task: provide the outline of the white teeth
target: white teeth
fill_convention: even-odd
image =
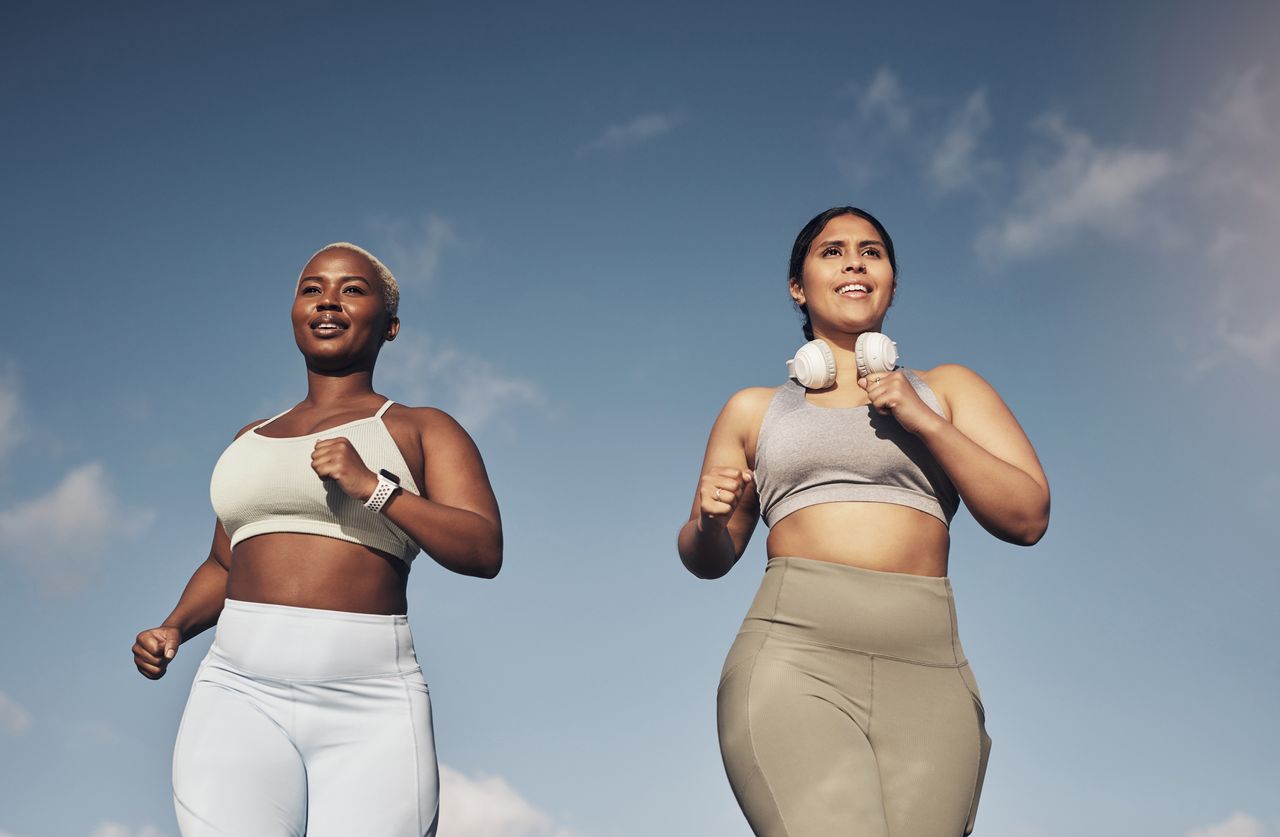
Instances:
[[[870,291],[868,287],[862,284],[850,284],[852,285],[843,286],[836,291],[842,295],[856,291],[861,291],[868,294]]]

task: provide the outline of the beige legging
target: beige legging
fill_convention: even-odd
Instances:
[[[948,579],[872,571],[808,558],[770,558],[764,579],[726,661],[718,694],[718,723],[722,755],[732,788],[755,834],[762,837],[959,837],[972,829],[990,745],[977,686],[957,637],[952,591]]]

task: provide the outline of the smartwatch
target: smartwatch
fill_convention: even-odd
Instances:
[[[377,476],[378,481],[377,485],[369,499],[364,503],[364,507],[375,513],[380,513],[383,507],[393,494],[401,489],[399,477],[385,469],[380,469]]]

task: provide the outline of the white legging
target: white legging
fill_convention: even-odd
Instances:
[[[173,767],[174,800],[180,830],[183,836],[248,835],[259,837],[347,837],[367,834],[382,837],[419,837],[436,834],[438,781],[428,689],[416,660],[406,618],[227,601],[212,648],[198,670],[178,734]]]

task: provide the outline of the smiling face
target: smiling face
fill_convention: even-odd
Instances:
[[[292,319],[295,341],[310,365],[322,369],[339,369],[366,363],[371,366],[383,341],[394,339],[399,330],[399,319],[388,314],[382,279],[369,259],[355,251],[336,248],[320,251],[304,268],[298,284],[292,308]]]
[[[792,276],[789,285],[792,299],[806,311],[815,337],[837,337],[879,330],[894,294],[895,278],[886,243],[873,224],[858,215],[844,214],[830,219],[813,240],[803,258],[800,276]]]

